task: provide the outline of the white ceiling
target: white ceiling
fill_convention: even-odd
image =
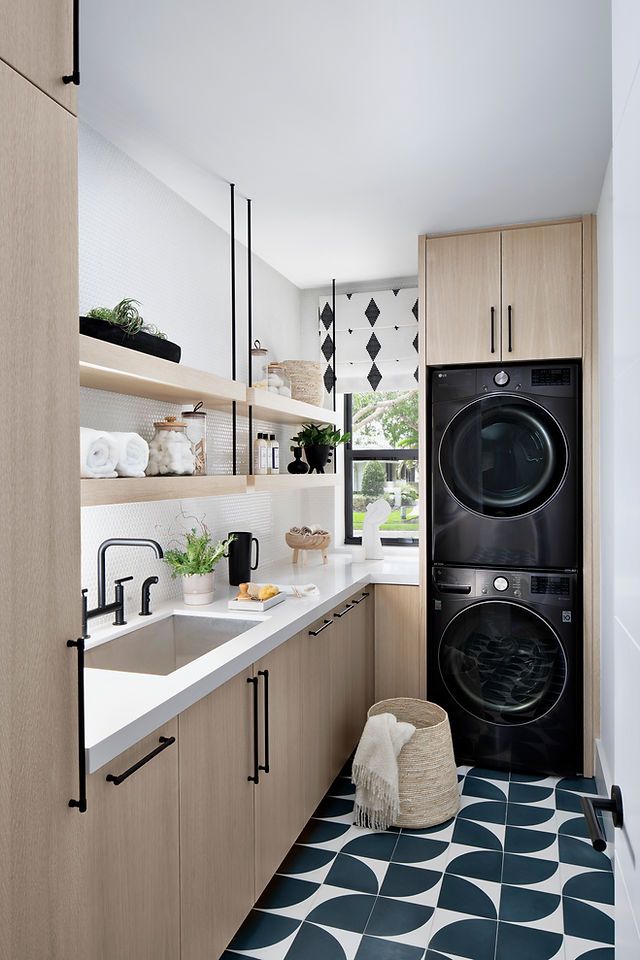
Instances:
[[[423,233],[595,211],[610,147],[610,51],[609,0],[225,0],[83,0],[80,116],[131,152],[225,227],[228,219],[225,185],[202,172],[233,181],[254,203],[254,249],[298,286],[411,275],[416,273],[416,236]]]

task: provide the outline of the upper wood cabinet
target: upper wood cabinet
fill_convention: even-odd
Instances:
[[[62,77],[73,73],[73,0],[0,0],[0,58],[72,113],[76,114],[77,90],[76,85],[63,83]]]
[[[578,221],[456,236],[426,239],[426,361],[428,365],[438,365],[555,359],[582,357],[582,223]]]
[[[500,345],[500,233],[487,233],[427,239],[426,268],[426,356],[428,365],[459,363],[488,362],[499,357]]]
[[[502,359],[518,361],[581,357],[582,353],[582,223],[576,222],[502,231]]]

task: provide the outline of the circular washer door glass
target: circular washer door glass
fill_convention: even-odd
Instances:
[[[566,681],[566,659],[558,637],[549,623],[525,607],[506,601],[484,601],[463,609],[448,625],[440,642],[439,667],[444,682],[450,694],[459,705],[476,718],[498,724],[513,725],[526,723],[539,719],[551,710],[561,697]]]
[[[440,446],[439,461],[441,475],[452,494],[467,509],[485,516],[511,518],[525,515],[539,508],[551,499],[563,482],[568,463],[568,448],[563,432],[554,418],[543,408],[533,401],[512,395],[482,397],[468,405],[453,418],[444,432]]]

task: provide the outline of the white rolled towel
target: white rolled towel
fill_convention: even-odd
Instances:
[[[118,477],[131,477],[140,478],[145,476],[145,472],[149,459],[149,445],[140,435],[134,432],[115,432],[111,434],[116,444],[117,450],[117,458],[116,469]]]
[[[116,467],[118,453],[116,441],[110,433],[95,430],[88,428],[80,427],[80,475],[84,478],[113,478],[117,476]]]

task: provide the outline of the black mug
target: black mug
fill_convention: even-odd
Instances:
[[[229,545],[227,554],[228,562],[229,583],[233,586],[237,586],[242,583],[249,582],[251,578],[251,571],[257,569],[259,560],[259,540],[249,532],[232,532],[227,536],[235,538]],[[256,544],[255,563],[251,564],[252,543]]]

